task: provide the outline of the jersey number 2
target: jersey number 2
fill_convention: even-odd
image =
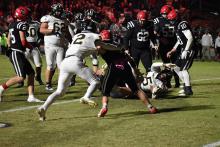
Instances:
[[[86,37],[85,36],[84,34],[80,34],[76,36],[78,37],[73,41],[73,44],[82,44],[82,40]]]

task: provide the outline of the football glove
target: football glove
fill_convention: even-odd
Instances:
[[[186,59],[188,54],[188,51],[186,50],[184,50],[181,55],[181,59]]]

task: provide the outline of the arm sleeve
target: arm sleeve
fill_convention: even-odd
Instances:
[[[121,50],[121,48],[115,45],[109,43],[105,43],[100,40],[96,40],[95,43],[96,46],[101,46],[102,49],[112,51],[117,51]]]
[[[176,49],[178,48],[176,47],[178,47],[180,43],[178,39],[177,40],[177,41],[173,48]]]
[[[183,33],[187,39],[187,44],[186,42],[185,50],[189,50],[191,46],[193,41],[193,37],[191,31],[189,30],[184,30]]]

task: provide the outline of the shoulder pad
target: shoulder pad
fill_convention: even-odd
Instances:
[[[40,20],[40,22],[44,23],[45,22],[49,22],[51,20],[51,16],[50,15],[47,15],[43,16]]]
[[[127,29],[130,29],[135,27],[135,22],[133,21],[129,21],[127,24]]]
[[[28,29],[28,24],[25,22],[18,22],[17,27],[18,30],[25,31]]]

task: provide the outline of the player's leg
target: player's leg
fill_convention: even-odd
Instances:
[[[152,62],[152,58],[151,51],[147,51],[145,50],[141,52],[141,60],[143,64],[144,68],[145,66],[146,72],[146,73],[150,71],[151,69]]]
[[[117,84],[118,78],[119,78],[117,74],[117,69],[113,66],[115,65],[110,65],[107,70],[105,74],[101,85],[102,93],[103,97],[102,98],[102,107],[98,114],[98,117],[104,117],[106,114],[108,110],[108,96],[110,96],[110,93],[115,84],[116,82]]]
[[[36,74],[35,78],[36,82],[37,80],[39,84],[42,85],[44,84],[41,78],[42,65],[42,61],[39,49],[35,48],[32,52],[33,60],[35,67]]]
[[[93,70],[95,73],[98,69],[99,62],[96,54],[93,54],[90,56],[92,60]]]
[[[15,84],[23,82],[26,76],[26,74],[24,70],[24,66],[23,59],[25,58],[24,54],[16,51],[12,51],[12,52],[9,57],[10,60],[13,65],[15,71],[17,76],[15,76],[11,78],[0,86],[0,101],[2,101],[2,96],[3,92],[11,86]]]
[[[145,105],[147,106],[151,114],[152,113],[157,113],[157,109],[153,106],[149,100],[148,96],[139,88],[138,87],[135,79],[132,73],[131,69],[129,65],[127,65],[126,67],[125,65],[125,70],[121,76],[122,79],[127,83],[129,87],[135,95],[136,94],[139,98],[144,104]]]
[[[96,106],[97,104],[93,101],[90,99],[92,95],[96,90],[99,86],[100,83],[96,76],[94,76],[93,71],[89,68],[83,65],[82,61],[81,63],[78,63],[78,67],[79,66],[77,71],[76,72],[77,75],[81,78],[85,80],[89,83],[89,87],[88,87],[86,92],[82,98],[80,100],[81,103],[88,103],[89,105]]]
[[[141,51],[138,49],[133,49],[135,48],[131,49],[131,56],[134,60],[134,61],[138,68],[138,66],[140,61]]]
[[[58,81],[58,85],[57,90],[50,95],[47,99],[44,104],[37,109],[37,113],[39,114],[39,118],[42,122],[43,121],[46,119],[46,112],[49,107],[56,99],[64,94],[66,89],[67,88],[69,83],[72,76],[72,74],[70,73],[61,71],[59,77]]]
[[[56,50],[52,47],[45,46],[45,52],[47,67],[45,73],[45,74],[46,90],[49,91],[53,91],[52,84],[52,79],[55,69],[55,64]]]

